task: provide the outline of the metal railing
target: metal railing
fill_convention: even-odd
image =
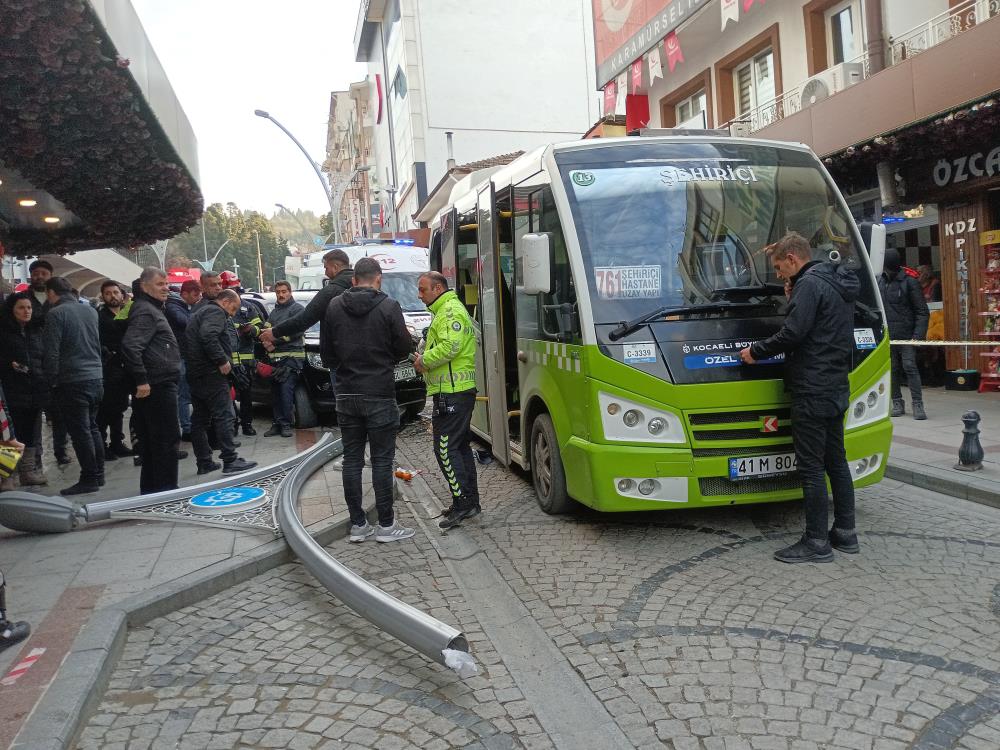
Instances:
[[[1000,13],[1000,0],[968,0],[897,36],[890,39],[890,65],[895,65],[953,37]]]

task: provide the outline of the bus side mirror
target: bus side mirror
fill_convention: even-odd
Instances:
[[[523,286],[525,294],[534,295],[551,293],[553,285],[553,262],[550,235],[546,233],[527,233],[521,239],[521,245],[523,261]]]
[[[865,222],[858,226],[868,252],[870,264],[875,277],[883,272],[886,243],[886,230],[884,225]]]

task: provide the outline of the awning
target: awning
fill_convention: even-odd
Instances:
[[[21,256],[110,247],[134,247],[174,236],[199,221],[204,203],[197,182],[197,157],[195,137],[131,5],[93,0],[0,0],[0,17],[4,18],[0,80],[0,240],[8,253]]]

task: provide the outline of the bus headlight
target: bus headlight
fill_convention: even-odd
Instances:
[[[651,443],[685,445],[687,442],[684,424],[680,415],[665,409],[659,409],[604,392],[598,392],[598,406],[605,440],[638,443],[644,442]]]
[[[886,373],[877,383],[856,395],[849,409],[845,427],[849,430],[869,424],[888,417],[890,400],[889,395],[890,374]]]

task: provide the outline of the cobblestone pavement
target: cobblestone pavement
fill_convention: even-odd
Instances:
[[[860,556],[838,555],[834,564],[789,566],[772,561],[771,552],[799,535],[800,507],[790,504],[608,517],[585,511],[560,519],[539,512],[527,477],[494,465],[480,468],[484,515],[443,537],[423,521],[414,542],[389,545],[335,543],[330,549],[337,558],[391,593],[464,630],[480,665],[480,676],[464,681],[374,629],[323,592],[301,568],[293,564],[132,632],[102,704],[81,737],[80,747],[570,747],[553,728],[553,709],[532,684],[550,668],[566,663],[575,679],[612,719],[623,746],[739,750],[956,748],[997,750],[1000,735],[1000,512],[890,482],[859,492]],[[551,646],[535,671],[495,644],[497,626],[488,610],[469,606],[471,558],[451,557],[447,545],[459,541],[481,552]],[[426,469],[427,483],[440,499],[447,495],[434,467],[426,421],[404,428],[397,462]],[[407,524],[429,514],[410,492],[399,514]]]

